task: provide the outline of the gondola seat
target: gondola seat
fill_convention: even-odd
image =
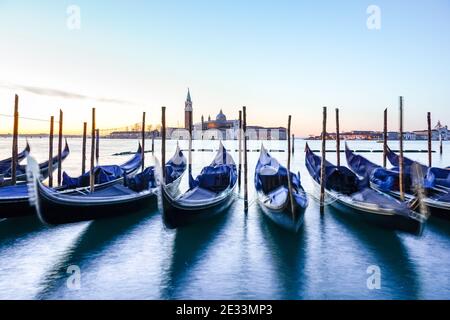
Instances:
[[[231,174],[231,169],[229,165],[220,165],[204,167],[202,171],[198,178],[198,187],[215,192],[220,192],[228,188],[230,184]]]

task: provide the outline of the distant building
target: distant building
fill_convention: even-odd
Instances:
[[[416,140],[416,134],[413,132],[404,132],[403,135],[403,139],[406,140]]]
[[[440,121],[438,121],[435,127],[431,130],[431,134],[432,140],[436,141],[441,139],[442,137],[442,140],[449,140],[450,136],[450,135],[447,124],[446,126],[441,125]],[[418,131],[414,131],[416,140],[427,140],[428,138],[428,130],[416,130]]]
[[[399,132],[393,131],[388,131],[387,134],[387,139],[390,140],[399,140]]]
[[[221,108],[219,112],[213,120],[210,115],[205,122],[204,115],[201,116],[201,121],[193,124],[193,131],[192,133],[193,139],[218,140],[234,140],[238,139],[239,125],[239,120],[235,119],[229,121]],[[268,140],[287,140],[287,129],[282,127],[247,126],[247,135],[249,139]],[[189,89],[185,105],[185,124],[184,128],[167,128],[167,137],[174,139],[187,139],[188,137],[187,133],[189,129],[189,121],[192,121],[193,105],[191,97]]]
[[[369,131],[355,130],[353,131],[340,133],[341,139],[352,140],[383,140],[383,132],[377,131]],[[432,129],[432,140],[436,141],[442,138],[442,140],[450,140],[450,133],[447,126],[442,126],[439,120],[434,129]],[[428,140],[428,130],[416,130],[418,131],[406,132],[403,133],[403,140]],[[395,131],[387,131],[387,140],[399,140],[399,132]],[[336,140],[336,133],[327,133],[327,139],[332,140]],[[310,135],[309,139],[314,140],[321,139],[321,135],[317,136]]]
[[[141,139],[142,137],[142,132],[140,131],[117,131],[110,133],[107,137],[111,139]],[[155,130],[151,131],[147,131],[145,132],[145,136],[147,139],[151,139],[152,137],[156,138],[160,135],[159,131]]]

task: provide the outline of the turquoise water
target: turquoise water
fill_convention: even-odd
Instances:
[[[252,151],[249,155],[249,190],[251,203],[248,214],[244,214],[242,202],[237,194],[236,200],[228,212],[217,219],[177,230],[166,229],[157,210],[147,211],[108,220],[82,223],[51,228],[42,226],[35,217],[0,221],[0,299],[450,299],[450,222],[430,219],[421,237],[378,228],[329,208],[320,216],[317,203],[312,199],[305,215],[305,222],[298,234],[291,234],[281,230],[262,215],[254,201],[252,178],[258,154]],[[114,152],[131,151],[137,147],[137,142],[129,140],[101,140],[101,163],[122,163],[128,156],[111,156]],[[304,166],[304,141],[297,140],[293,164],[293,170],[300,171],[305,189],[312,192],[312,184]],[[80,172],[81,144],[80,139],[69,139],[72,153],[64,164],[64,169],[74,176]],[[367,267],[377,265],[381,272],[380,289],[370,290],[367,286]],[[47,158],[47,139],[30,139],[33,153],[41,162]],[[80,287],[75,290],[67,286],[69,266],[77,266],[81,273]],[[214,152],[194,153],[194,174],[210,162]],[[450,166],[449,143],[444,143],[444,158],[434,153],[434,165],[439,166]],[[381,149],[381,143],[359,141],[349,143],[353,149]],[[0,159],[10,155],[10,140],[0,138]],[[405,148],[426,149],[426,142],[407,142]],[[282,149],[286,142],[270,141],[264,143],[268,148]],[[218,142],[195,142],[194,147],[218,147]],[[367,158],[381,163],[381,153],[366,153]],[[427,154],[408,154],[412,158],[426,162]],[[175,149],[176,142],[170,140],[167,153],[169,158]],[[272,153],[281,161],[286,161],[287,153]],[[235,150],[236,141],[225,141],[225,146]],[[258,148],[261,142],[250,141],[250,149]],[[335,162],[336,153],[328,153],[328,159]],[[319,142],[311,142],[313,149],[319,149]],[[186,176],[180,189],[186,190],[187,182]],[[147,154],[148,165],[152,163],[151,155]],[[333,142],[328,142],[328,149],[334,148]]]

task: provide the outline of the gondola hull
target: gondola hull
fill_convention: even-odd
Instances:
[[[180,204],[173,196],[173,194],[168,190],[166,186],[161,186],[161,200],[164,224],[169,228],[173,229],[204,220],[213,218],[226,212],[235,199],[234,194],[234,187],[226,192],[228,194],[219,200],[212,200],[208,203],[195,206],[188,206]]]
[[[43,187],[41,183],[37,184],[37,210],[39,218],[43,223],[51,225],[56,225],[108,218],[137,212],[143,208],[150,209],[156,206],[156,194],[151,191],[139,194],[133,197],[101,198],[88,198],[80,197],[78,202],[76,196],[57,197]]]
[[[261,210],[272,222],[285,229],[293,232],[297,232],[302,224],[304,219],[304,212],[308,204],[308,198],[301,184],[300,173],[296,175],[280,164],[276,158],[272,157],[262,144],[259,159],[256,165],[254,179],[257,201]]]
[[[425,206],[427,213],[434,217],[446,220],[450,220],[450,203],[448,202],[436,201],[431,198],[424,198],[422,201]],[[384,192],[397,199],[400,199],[400,192],[396,191]],[[409,194],[405,194],[405,199],[409,201],[414,200],[414,196]],[[372,188],[381,192],[375,184],[371,183]]]
[[[289,198],[281,205],[277,207],[271,206],[266,206],[266,201],[267,197],[262,193],[258,193],[258,201],[259,207],[263,214],[269,218],[272,222],[281,227],[289,231],[298,232],[304,221],[304,213],[306,209],[306,206],[301,206],[296,202],[294,200],[294,213],[291,212],[291,206]]]
[[[0,219],[16,218],[34,215],[36,211],[34,207],[30,205],[28,197],[19,197],[21,198],[4,199],[0,199],[0,209],[1,207],[0,215]]]
[[[157,192],[158,190],[154,167],[149,167],[132,179],[126,179],[122,178],[107,182],[100,185],[96,186],[93,192],[87,187],[62,192],[45,186],[34,177],[31,194],[37,210],[38,216],[43,223],[50,225],[56,225],[109,218],[121,215],[129,215],[143,210],[147,210],[151,211],[157,207]],[[171,159],[170,172],[171,181],[168,186],[173,190],[178,188],[186,166],[186,162],[184,157],[179,149],[177,149],[177,154]],[[128,170],[129,175],[133,172]],[[178,164],[173,162],[179,160]]]
[[[431,216],[441,219],[450,221],[450,207],[448,206],[443,206],[438,204],[434,205],[432,205],[428,204],[427,206],[428,212],[429,212]]]
[[[325,190],[325,202],[342,213],[353,216],[357,215],[362,217],[366,221],[371,224],[390,229],[398,230],[418,235],[422,235],[424,223],[419,220],[413,219],[414,218],[395,214],[383,213],[375,208],[365,207],[351,202],[345,197],[341,197],[335,193]],[[319,184],[314,181],[317,192],[319,192],[320,188]]]
[[[17,186],[4,186],[0,187],[0,219],[7,218],[13,218],[33,215],[36,214],[36,209],[30,204],[28,190],[27,186],[25,182],[19,182]],[[137,154],[139,158],[136,156],[132,159],[121,166],[127,166],[127,177],[133,177],[140,167],[141,163],[139,149]],[[36,164],[35,172],[33,173],[34,179],[39,179],[43,180],[49,176],[49,170],[48,161],[41,164]],[[68,189],[63,186],[53,189],[59,192],[69,194],[77,193],[89,190],[89,187]],[[123,177],[96,186],[96,188],[104,188],[119,183],[123,182]],[[67,142],[62,155],[62,160],[66,159],[70,152]],[[58,157],[53,157],[53,171],[57,169],[58,165]],[[21,178],[26,180],[28,174],[23,174]],[[14,188],[19,188],[18,192],[14,192]],[[6,192],[8,188],[12,192]]]
[[[388,195],[370,188],[366,180],[361,180],[357,177],[356,173],[343,166],[335,166],[325,160],[325,204],[333,207],[339,211],[354,216],[360,216],[374,224],[384,227],[408,232],[419,235],[422,233],[424,224],[427,217],[412,210],[407,203],[401,202]],[[314,154],[307,144],[306,151],[305,164],[312,178],[317,193],[319,193],[322,170],[322,158]]]

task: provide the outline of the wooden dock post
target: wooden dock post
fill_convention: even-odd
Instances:
[[[323,116],[322,137],[322,154],[321,167],[320,188],[320,213],[324,215],[325,199],[325,172],[326,150],[326,133],[327,111],[327,107],[323,107]]]
[[[155,139],[154,135],[155,137],[154,131],[152,131],[152,153],[153,155],[155,150],[154,149],[155,144],[154,143]]]
[[[292,186],[290,174],[291,162],[291,153],[289,152],[291,148],[291,141],[289,137],[291,136],[291,120],[292,116],[290,115],[289,114],[288,121],[288,146],[287,151],[288,155],[287,166],[287,175],[290,204],[291,213],[293,217],[294,218],[295,218],[295,214],[292,190]]]
[[[95,153],[96,165],[100,164],[99,163],[99,156],[100,140],[100,130],[97,128],[95,132],[96,132],[96,138],[95,149]]]
[[[142,137],[142,143],[141,141],[142,147],[142,164],[141,171],[144,171],[145,165],[145,134],[146,116],[146,112],[143,112],[142,123],[142,131],[141,129]]]
[[[87,122],[84,122],[83,125],[83,130],[82,149],[82,159],[81,174],[83,175],[86,171],[86,151],[87,133]]]
[[[49,145],[48,168],[48,185],[49,187],[53,187],[53,150],[54,130],[54,116],[51,116],[50,121]]]
[[[438,131],[439,135],[440,147],[440,156],[442,156],[443,152],[443,142],[442,135],[440,131],[440,128]]]
[[[337,165],[339,168],[341,164],[340,159],[340,136],[339,117],[339,108],[336,108],[336,147],[337,161]]]
[[[248,165],[247,160],[248,160],[247,153],[247,137],[246,135],[247,125],[246,106],[243,106],[243,111],[242,109],[243,117],[243,134],[244,162],[244,210],[246,214],[248,211],[248,175],[247,173],[248,169]]]
[[[161,163],[162,173],[163,183],[165,183],[165,177],[166,173],[165,167],[166,161],[165,159],[166,153],[166,108],[164,105],[162,108],[162,118],[161,137]]]
[[[400,97],[399,104],[400,102],[399,111],[399,141],[400,145],[399,156],[399,182],[400,200],[404,202],[404,168],[403,147],[403,98],[401,95]]]
[[[428,139],[428,166],[431,167],[432,167],[432,140],[431,121],[431,113],[429,112],[427,112],[427,125],[428,133],[427,137]]]
[[[17,94],[15,95],[14,114],[13,134],[12,155],[12,159],[11,184],[14,185],[16,184],[17,176],[18,154],[18,137],[19,115],[18,109],[19,105],[19,98]]]
[[[64,111],[60,110],[59,117],[59,125],[58,144],[58,165],[57,178],[58,186],[61,186],[62,180],[62,149],[63,121],[63,112]]]
[[[292,149],[291,147],[292,151],[292,154],[296,153],[295,152],[295,136],[296,135],[292,134]]]
[[[388,139],[387,126],[387,118],[388,116],[387,111],[388,113],[387,108],[384,111],[384,116],[383,135],[383,167],[386,168],[387,164],[387,143]]]
[[[92,120],[91,141],[91,149],[90,170],[90,193],[94,192],[95,182],[94,170],[95,162],[94,164],[95,158],[95,143],[96,129],[95,112],[95,108],[92,108]]]
[[[242,112],[240,109],[239,114],[239,122],[238,141],[238,152],[239,156],[238,173],[238,185],[239,189],[241,186],[242,166]]]

